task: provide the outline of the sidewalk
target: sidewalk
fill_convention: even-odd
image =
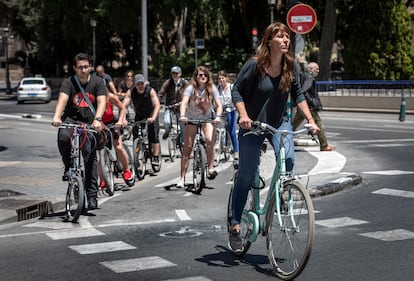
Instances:
[[[24,162],[20,161],[0,163],[0,224],[15,222],[24,219],[38,217],[43,211],[56,212],[64,209],[66,187],[66,183],[61,181],[61,175],[63,170],[61,161],[53,160],[53,162]],[[311,175],[308,184],[308,189],[312,197],[322,196],[343,190],[361,183],[362,179],[358,174],[327,173],[329,174],[323,174]],[[299,145],[303,146],[308,145],[316,145],[312,140],[301,140]],[[308,180],[304,178],[303,181]]]

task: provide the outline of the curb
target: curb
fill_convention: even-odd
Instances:
[[[362,182],[362,178],[360,175],[354,174],[353,175],[349,175],[335,180],[333,180],[325,184],[317,186],[308,190],[311,197],[320,197],[326,195],[332,194],[339,191],[355,186],[361,183]]]

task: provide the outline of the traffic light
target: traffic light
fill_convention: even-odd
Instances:
[[[258,47],[258,33],[257,28],[252,28],[251,32],[252,38],[252,48],[255,49]]]

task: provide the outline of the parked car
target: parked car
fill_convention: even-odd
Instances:
[[[47,83],[45,78],[39,77],[24,77],[19,83],[17,90],[17,103],[20,104],[26,101],[42,101],[46,103],[51,102],[51,88]]]

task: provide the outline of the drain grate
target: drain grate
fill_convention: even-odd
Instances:
[[[38,201],[36,202],[18,209],[16,211],[18,217],[18,221],[27,220],[38,217],[44,218],[47,215],[49,210],[49,206],[48,201]]]

